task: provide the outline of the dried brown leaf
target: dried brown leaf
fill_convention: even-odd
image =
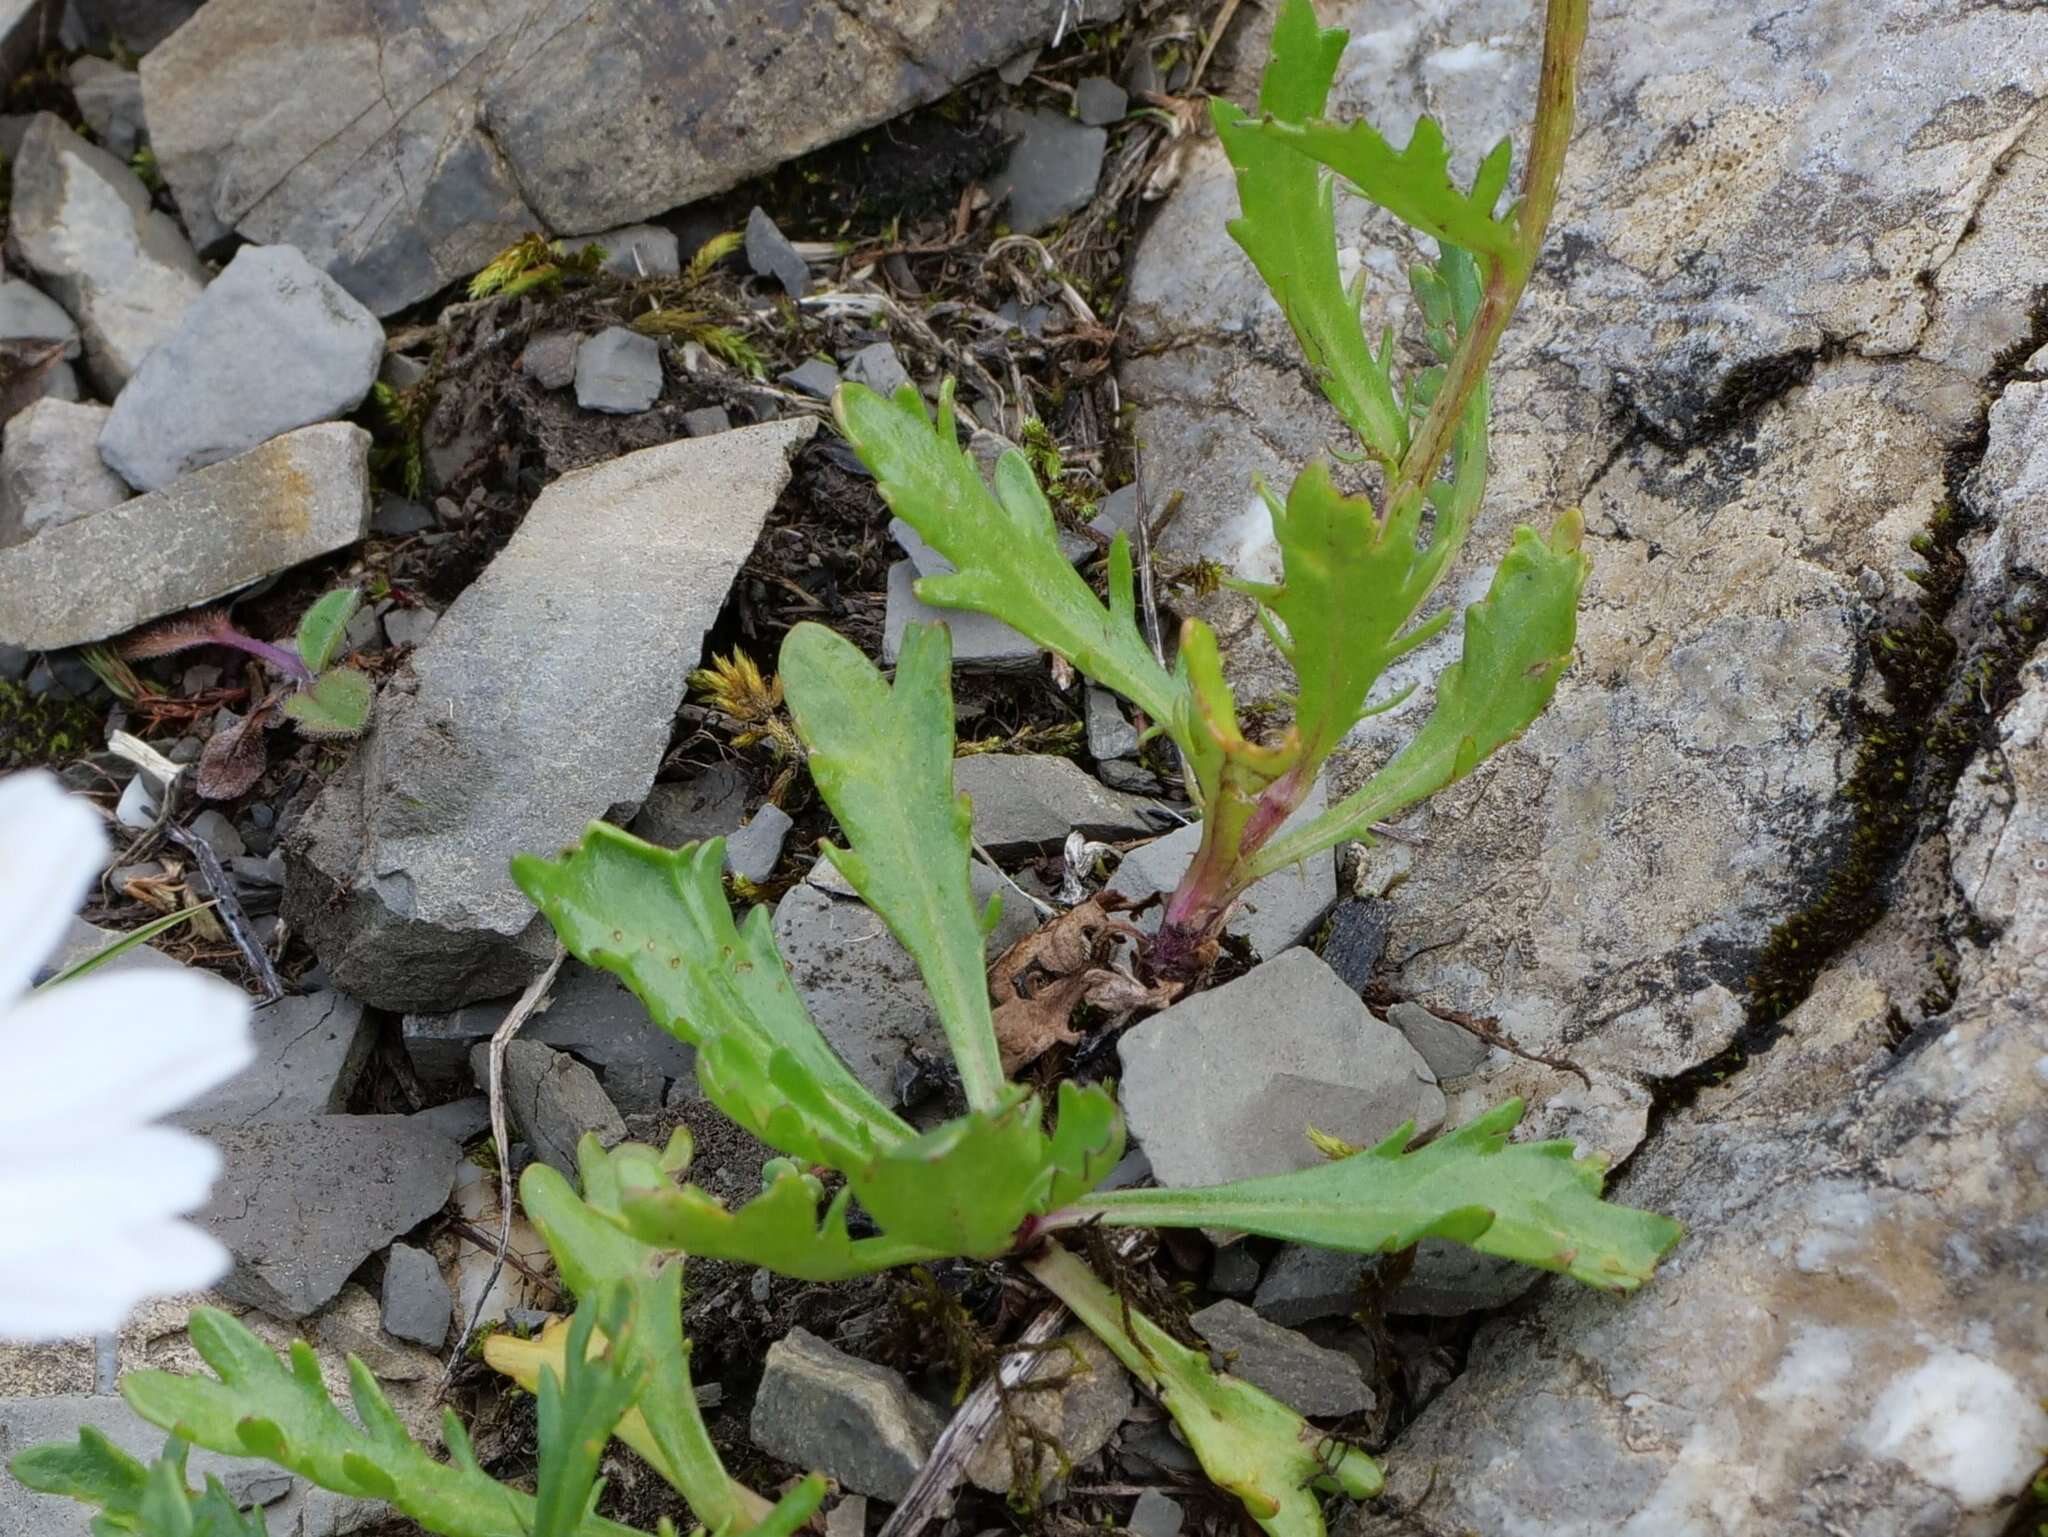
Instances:
[[[266,726],[276,717],[276,693],[257,703],[244,718],[213,734],[200,754],[195,787],[204,799],[227,800],[239,797],[252,788],[267,766]]]
[[[1017,942],[994,963],[989,977],[996,1035],[1005,1073],[1015,1073],[1056,1045],[1076,1043],[1081,1036],[1070,1027],[1075,1009],[1089,1005],[1112,1017],[1167,1004],[1182,990],[1178,982],[1163,982],[1150,987],[1107,965],[1118,934],[1136,936],[1111,910],[1121,899],[1098,894]]]

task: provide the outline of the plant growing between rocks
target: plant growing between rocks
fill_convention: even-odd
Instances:
[[[736,923],[722,880],[722,839],[665,851],[601,823],[560,858],[521,856],[512,873],[573,955],[624,980],[660,1026],[695,1047],[699,1087],[732,1120],[773,1149],[758,1196],[734,1208],[685,1181],[693,1147],[680,1130],[666,1148],[582,1141],[579,1191],[546,1163],[525,1170],[520,1195],[579,1307],[532,1342],[493,1337],[486,1359],[539,1394],[542,1455],[535,1496],[490,1479],[451,1416],[444,1464],[413,1442],[361,1365],[351,1362],[358,1427],[329,1402],[310,1349],[295,1346],[289,1369],[226,1315],[201,1310],[191,1335],[219,1380],[136,1373],[122,1387],[137,1412],[175,1437],[165,1460],[148,1470],[86,1433],[75,1448],[37,1448],[15,1464],[23,1481],[100,1505],[103,1531],[234,1533],[217,1494],[186,1491],[180,1443],[270,1459],[330,1490],[387,1500],[433,1531],[451,1534],[630,1532],[596,1514],[598,1456],[614,1433],[643,1455],[713,1532],[791,1533],[819,1502],[815,1477],[772,1506],[726,1474],[697,1414],[680,1314],[685,1256],[748,1263],[807,1281],[832,1281],[945,1258],[1014,1259],[1063,1301],[1170,1411],[1208,1475],[1274,1537],[1321,1537],[1323,1494],[1370,1497],[1383,1482],[1374,1462],[1176,1339],[1099,1278],[1060,1236],[1077,1228],[1219,1228],[1362,1254],[1397,1251],[1434,1236],[1620,1293],[1639,1287],[1679,1235],[1671,1220],[1602,1200],[1604,1164],[1561,1142],[1511,1144],[1517,1099],[1414,1150],[1412,1122],[1368,1149],[1319,1140],[1328,1157],[1316,1167],[1213,1187],[1098,1191],[1126,1148],[1123,1120],[1109,1087],[1061,1082],[1054,1107],[1005,1075],[983,949],[1000,909],[974,902],[970,806],[956,791],[950,636],[941,625],[906,629],[893,682],[837,633],[801,623],[783,641],[778,676],[814,782],[846,838],[824,854],[915,960],[941,1021],[969,1108],[920,1133],[836,1057],[794,989],[762,908]],[[931,602],[992,612],[1131,699],[1180,750],[1204,819],[1204,841],[1150,951],[1154,969],[1185,981],[1199,975],[1233,899],[1258,877],[1347,839],[1467,773],[1542,711],[1570,654],[1584,562],[1575,512],[1545,536],[1519,529],[1485,600],[1467,611],[1463,659],[1441,675],[1434,712],[1410,745],[1361,790],[1300,830],[1280,830],[1368,703],[1388,665],[1448,624],[1448,613],[1410,628],[1468,532],[1484,486],[1488,360],[1526,280],[1549,215],[1567,134],[1585,0],[1552,0],[1531,166],[1523,199],[1496,219],[1509,168],[1505,144],[1486,157],[1470,192],[1451,183],[1441,133],[1426,119],[1400,152],[1361,124],[1341,129],[1319,118],[1345,35],[1319,30],[1306,0],[1283,10],[1257,118],[1216,108],[1246,209],[1232,229],[1279,296],[1325,391],[1359,436],[1379,492],[1346,496],[1317,464],[1271,507],[1285,565],[1280,584],[1244,584],[1299,678],[1294,723],[1275,741],[1245,737],[1211,630],[1190,620],[1172,672],[1140,636],[1129,541],[1113,543],[1106,606],[1059,553],[1050,509],[1023,453],[1005,455],[992,494],[956,441],[948,389],[934,425],[913,389],[888,402],[855,386],[840,393],[837,414],[894,508],[957,568],[919,585]],[[1391,337],[1369,345],[1338,274],[1325,163],[1440,244],[1438,259],[1411,278],[1437,364],[1398,381]]]
[[[264,729],[287,720],[304,736],[316,739],[351,739],[366,730],[374,700],[374,686],[367,674],[338,660],[348,625],[361,605],[361,593],[353,587],[330,591],[305,611],[289,646],[259,640],[236,629],[224,611],[215,610],[182,616],[147,629],[122,644],[121,656],[134,660],[159,657],[214,644],[243,651],[289,680],[257,700],[240,722],[211,736],[202,754],[196,781],[201,794],[210,799],[231,799],[247,791],[261,774],[265,764]]]
[[[1366,123],[1335,124],[1320,117],[1347,34],[1319,29],[1306,0],[1292,0],[1279,17],[1256,117],[1214,100],[1211,116],[1236,172],[1242,213],[1229,227],[1285,311],[1320,388],[1356,436],[1378,491],[1345,495],[1322,462],[1304,468],[1283,500],[1263,487],[1284,567],[1278,584],[1226,579],[1256,602],[1268,636],[1296,673],[1292,725],[1271,741],[1246,736],[1211,627],[1186,620],[1173,670],[1147,645],[1136,619],[1131,548],[1120,535],[1109,554],[1107,607],[1059,552],[1047,501],[1023,454],[1004,458],[991,491],[955,438],[951,391],[942,392],[936,425],[913,389],[886,400],[856,384],[839,391],[835,412],[893,510],[957,568],[916,584],[924,601],[992,614],[1131,701],[1177,748],[1205,829],[1198,852],[1166,904],[1150,964],[1168,978],[1200,975],[1234,899],[1261,878],[1349,840],[1459,779],[1524,730],[1548,703],[1571,653],[1585,570],[1579,512],[1563,512],[1548,535],[1518,527],[1485,600],[1466,611],[1464,655],[1438,678],[1434,711],[1408,745],[1361,788],[1304,825],[1286,828],[1329,756],[1361,720],[1399,705],[1408,691],[1370,702],[1386,668],[1448,627],[1451,610],[1414,622],[1464,544],[1486,486],[1489,395],[1485,370],[1532,270],[1553,206],[1571,125],[1575,64],[1587,23],[1585,0],[1550,0],[1538,104],[1523,195],[1496,216],[1510,171],[1507,140],[1483,158],[1469,191],[1454,184],[1440,127],[1426,117],[1399,151]],[[1399,377],[1391,331],[1375,347],[1358,320],[1364,285],[1346,290],[1337,263],[1333,183],[1325,167],[1438,245],[1438,259],[1409,273],[1434,363]]]

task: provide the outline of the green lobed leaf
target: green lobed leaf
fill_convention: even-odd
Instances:
[[[513,879],[550,921],[571,955],[616,974],[638,995],[656,1024],[698,1048],[698,1078],[710,1100],[768,1145],[811,1162],[826,1162],[826,1144],[881,1147],[909,1139],[914,1132],[854,1076],[831,1050],[805,1008],[774,945],[767,909],[756,908],[743,926],[735,926],[723,887],[723,840],[669,850],[655,848],[608,824],[592,823],[580,845],[554,860],[523,854],[512,861]]]
[[[325,671],[309,685],[288,695],[281,710],[303,735],[314,738],[349,738],[360,734],[367,726],[374,701],[374,687],[368,675],[353,667],[341,666]]]
[[[1376,1464],[1363,1452],[1319,1434],[1301,1415],[1244,1380],[1213,1369],[1207,1354],[1187,1347],[1109,1289],[1071,1252],[1053,1243],[1031,1261],[1031,1270],[1103,1340],[1132,1374],[1154,1392],[1176,1422],[1211,1482],[1235,1497],[1269,1537],[1325,1537],[1319,1491],[1366,1499],[1380,1492],[1384,1480]]]
[[[792,718],[808,753],[811,777],[848,838],[850,849],[825,844],[824,852],[917,963],[944,1030],[971,1106],[993,1107],[1006,1087],[992,1020],[984,939],[970,880],[973,817],[967,796],[955,792],[953,777],[954,713],[950,685],[950,634],[943,625],[906,626],[892,685],[850,641],[817,623],[794,626],[782,644],[779,668]]]
[[[851,1146],[831,1147],[827,1161],[846,1175],[847,1184],[826,1206],[819,1181],[791,1167],[776,1172],[761,1195],[733,1210],[694,1186],[676,1187],[645,1148],[634,1160],[615,1159],[622,1183],[621,1207],[630,1232],[647,1243],[679,1248],[694,1255],[752,1263],[803,1279],[823,1282],[948,1257],[992,1257],[1009,1251],[1026,1221],[1079,1198],[1105,1178],[1125,1150],[1124,1128],[1113,1098],[1103,1087],[1061,1084],[1056,1129],[1045,1132],[1039,1098],[1013,1085],[997,1110],[972,1112],[913,1139],[866,1155]],[[847,1212],[855,1198],[876,1222],[881,1236],[854,1239],[847,1229]]]
[[[458,1451],[455,1463],[440,1463],[410,1438],[368,1369],[349,1357],[355,1424],[328,1398],[317,1359],[303,1341],[293,1342],[289,1369],[240,1322],[215,1308],[196,1309],[189,1323],[189,1337],[218,1378],[145,1370],[123,1377],[122,1394],[141,1417],[198,1446],[228,1455],[264,1457],[334,1493],[389,1502],[428,1530],[449,1537],[492,1537],[533,1530],[534,1498],[498,1483]],[[582,1519],[574,1528],[577,1537],[633,1537],[634,1529],[595,1516]]]
[[[8,1469],[22,1485],[37,1492],[64,1497],[99,1508],[118,1530],[135,1530],[149,1474],[148,1467],[119,1447],[93,1426],[82,1426],[74,1443],[51,1442],[30,1447],[13,1458]]]
[[[1185,748],[1189,728],[1184,691],[1150,651],[1137,624],[1129,541],[1119,534],[1109,564],[1110,603],[1106,608],[1059,549],[1052,513],[1023,453],[1011,448],[998,462],[993,493],[955,435],[952,382],[941,389],[936,428],[916,388],[905,385],[891,401],[857,384],[843,385],[834,396],[835,417],[855,450],[874,475],[886,504],[957,568],[953,573],[920,579],[915,590],[928,603],[989,613],[1063,656],[1087,676],[1129,699]]]
[[[1258,121],[1220,96],[1209,103],[1218,137],[1235,170],[1241,213],[1226,226],[1260,273],[1290,322],[1320,389],[1368,450],[1390,464],[1407,449],[1407,415],[1396,403],[1390,376],[1391,348],[1376,356],[1360,326],[1358,294],[1346,290],[1338,267],[1333,184],[1312,159],[1257,132]],[[1260,85],[1259,114],[1298,124],[1320,116],[1349,34],[1341,29],[1320,30],[1310,0],[1287,0],[1274,25],[1271,57]]]
[[[1527,526],[1518,527],[1484,600],[1466,609],[1463,656],[1440,674],[1433,713],[1408,745],[1357,791],[1304,826],[1274,839],[1252,862],[1248,883],[1349,839],[1366,837],[1371,826],[1467,775],[1497,749],[1519,736],[1547,706],[1573,651],[1579,595],[1590,564],[1580,549],[1583,522],[1575,509],[1561,515],[1547,541]]]
[[[296,648],[308,671],[316,675],[327,669],[334,660],[344,638],[348,624],[360,607],[361,597],[359,590],[351,587],[331,591],[315,602],[302,617],[296,632]]]
[[[1336,123],[1323,119],[1290,122],[1274,116],[1244,127],[1249,131],[1331,168],[1363,195],[1420,232],[1518,276],[1526,271],[1529,259],[1513,219],[1494,217],[1510,171],[1511,144],[1503,138],[1478,166],[1470,191],[1459,188],[1449,171],[1451,152],[1438,123],[1428,116],[1418,120],[1408,144],[1399,150],[1367,122]]]
[[[1476,1250],[1564,1274],[1601,1290],[1630,1291],[1649,1278],[1658,1260],[1683,1234],[1677,1223],[1661,1215],[1608,1203],[1601,1195],[1606,1160],[1574,1157],[1571,1142],[1509,1143],[1508,1136],[1522,1115],[1522,1101],[1512,1098],[1443,1138],[1407,1153],[1412,1123],[1369,1150],[1304,1170],[1197,1189],[1114,1191],[1074,1204],[1067,1215],[1115,1226],[1219,1227],[1357,1253],[1395,1252],[1430,1236],[1451,1239]]]

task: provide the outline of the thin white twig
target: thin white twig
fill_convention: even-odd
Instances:
[[[459,1340],[450,1355],[441,1386],[444,1392],[479,1322],[486,1303],[503,1270],[510,1242],[513,1202],[509,1143],[502,1085],[507,1048],[528,1019],[542,1006],[566,958],[566,951],[558,939],[547,967],[523,992],[490,1038],[488,1060],[488,1091],[490,1119],[499,1171],[500,1216],[493,1265]]]

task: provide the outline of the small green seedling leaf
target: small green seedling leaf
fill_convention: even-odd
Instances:
[[[361,595],[357,588],[344,588],[327,593],[310,607],[300,621],[296,635],[296,648],[308,671],[316,675],[326,670],[335,659],[345,635],[348,624],[360,607]]]
[[[1084,673],[1132,701],[1185,747],[1189,726],[1184,692],[1147,646],[1137,624],[1129,541],[1119,534],[1109,560],[1109,606],[1104,606],[1059,548],[1052,513],[1023,453],[1011,448],[998,462],[993,493],[955,434],[952,383],[941,389],[936,427],[915,387],[904,386],[891,401],[855,383],[842,386],[833,397],[836,420],[875,478],[886,504],[957,568],[953,573],[920,579],[915,590],[928,603],[995,614],[1033,640],[1067,658]]]
[[[1630,1291],[1648,1279],[1661,1256],[1683,1235],[1679,1225],[1662,1215],[1607,1203],[1601,1196],[1606,1160],[1575,1157],[1571,1142],[1509,1143],[1508,1136],[1522,1115],[1522,1101],[1511,1099],[1448,1135],[1409,1153],[1414,1126],[1405,1126],[1375,1147],[1304,1170],[1197,1189],[1113,1191],[1073,1204],[1066,1217],[1115,1225],[1224,1228],[1357,1253],[1393,1252],[1430,1237],[1448,1238],[1481,1252],[1561,1273],[1601,1290]]]
[[[342,666],[321,674],[311,685],[285,698],[282,711],[303,735],[315,738],[346,738],[360,735],[367,725],[374,700],[374,687],[368,675],[352,667]]]
[[[827,1163],[826,1146],[881,1147],[910,1139],[915,1133],[839,1061],[811,1019],[774,944],[767,908],[756,908],[743,926],[736,926],[723,888],[723,840],[661,850],[607,824],[591,823],[581,844],[556,860],[521,855],[512,862],[513,879],[549,920],[572,955],[618,976],[638,995],[656,1024],[698,1048],[697,1075],[708,1097],[737,1122],[776,1149],[812,1163]]]
[[[1370,827],[1467,775],[1495,751],[1521,734],[1548,704],[1573,651],[1579,595],[1590,565],[1580,548],[1583,526],[1578,511],[1562,514],[1547,541],[1527,526],[1519,527],[1484,600],[1466,609],[1463,656],[1441,673],[1433,714],[1408,745],[1357,791],[1303,827],[1278,837],[1251,863],[1251,881],[1348,840],[1368,837]]]
[[[985,948],[971,885],[972,815],[967,796],[955,793],[949,632],[941,625],[910,625],[905,630],[892,686],[849,640],[820,625],[804,622],[791,630],[782,645],[780,667],[793,720],[809,754],[811,777],[847,835],[850,849],[826,844],[824,852],[915,960],[938,1011],[970,1105],[991,1108],[1005,1089],[986,979]]]

